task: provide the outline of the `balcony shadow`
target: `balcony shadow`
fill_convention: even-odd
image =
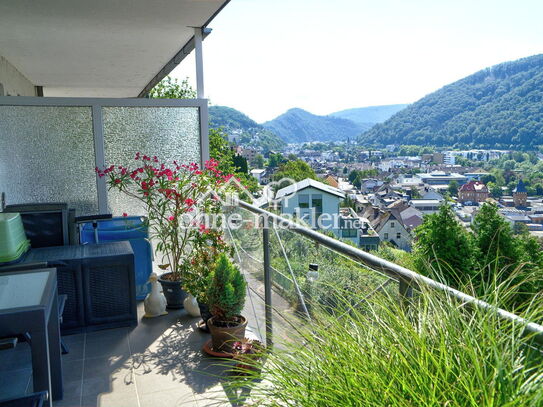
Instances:
[[[202,332],[197,327],[198,319],[189,317],[183,312],[173,321],[156,319],[146,320],[140,320],[140,326],[130,337],[132,348],[132,358],[133,368],[138,382],[154,376],[169,383],[183,384],[190,387],[197,400],[205,400],[207,405],[223,405],[229,399],[231,406],[242,406],[250,393],[249,388],[232,388],[229,370],[234,366],[231,361],[208,356],[202,350],[204,344],[210,339],[210,335]],[[160,336],[156,337],[156,332],[161,332]]]

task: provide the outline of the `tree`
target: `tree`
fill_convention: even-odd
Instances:
[[[449,184],[447,191],[448,191],[451,196],[457,196],[458,192],[458,183],[456,180],[452,180]]]
[[[473,223],[473,229],[475,233],[475,242],[482,255],[480,263],[482,267],[487,267],[493,271],[501,270],[505,267],[516,265],[521,257],[517,240],[513,237],[513,232],[508,222],[498,213],[498,207],[494,204],[485,203],[481,208],[475,217]]]
[[[261,155],[263,154],[257,154],[254,159],[252,164],[254,168],[262,169],[264,166],[264,157]]]
[[[210,312],[220,321],[229,321],[234,320],[241,312],[245,303],[246,289],[246,283],[240,271],[229,259],[226,254],[222,253],[219,258],[214,270],[210,277],[208,285],[207,298],[209,302]]]
[[[269,156],[268,163],[268,167],[271,169],[278,167],[278,166],[286,161],[281,153],[271,153]]]
[[[281,166],[278,171],[274,176],[274,180],[278,181],[284,178],[288,178],[293,180],[297,182],[309,178],[317,180],[318,179],[314,170],[310,167],[308,163],[302,160],[298,160],[294,161],[289,161]]]
[[[415,229],[416,238],[415,247],[415,264],[420,273],[432,276],[436,271],[449,285],[458,286],[463,282],[469,281],[475,273],[476,257],[476,251],[471,234],[456,220],[454,213],[448,204],[442,204],[438,212],[425,217],[422,225]]]
[[[196,98],[196,91],[192,88],[188,82],[188,78],[184,79],[179,83],[178,79],[168,76],[161,80],[149,93],[149,98],[177,99],[191,99]]]
[[[247,159],[242,156],[238,154],[234,154],[232,158],[234,168],[236,173],[248,174],[248,166]]]
[[[232,148],[227,141],[228,135],[221,129],[209,129],[210,158],[216,159],[219,163],[218,169],[226,174],[235,174],[240,180],[240,181],[250,192],[254,193],[259,190],[259,186],[257,180],[252,176],[247,173],[247,167],[246,160],[242,157],[235,155]],[[245,198],[242,194],[241,198]]]
[[[298,159],[298,156],[295,154],[291,154],[293,153],[289,154],[288,155],[286,159],[288,161],[294,161]]]
[[[489,182],[487,185],[488,190],[489,188],[490,195],[494,198],[498,198],[502,196],[502,190],[499,186],[492,182]]]
[[[361,189],[362,185],[362,177],[361,179],[360,175],[357,175],[355,179],[352,181],[353,187],[354,185],[357,189]]]
[[[423,197],[421,195],[419,189],[413,186],[410,188],[411,198],[412,199],[419,199]]]
[[[233,155],[232,149],[227,140],[228,135],[220,128],[216,129],[211,128],[213,129],[209,129],[209,141],[210,157],[216,159],[219,163],[219,170],[225,173],[230,173],[234,172],[232,165],[231,158]]]

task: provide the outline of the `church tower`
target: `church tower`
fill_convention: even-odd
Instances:
[[[513,191],[513,199],[515,207],[526,207],[527,201],[527,191],[525,186],[522,180],[519,180],[519,181],[516,187]]]

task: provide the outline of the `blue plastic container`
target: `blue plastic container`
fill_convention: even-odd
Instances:
[[[151,245],[148,239],[148,230],[144,222],[142,217],[132,216],[134,217],[121,217],[97,221],[97,235],[99,243],[118,241],[129,241],[132,247],[134,254],[135,262],[136,300],[143,300],[150,290],[150,285],[146,284],[152,271],[152,250]],[[81,244],[92,243],[97,243],[95,233],[92,222],[88,222],[83,224],[80,230],[80,240]]]

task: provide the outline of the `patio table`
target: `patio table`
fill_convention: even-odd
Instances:
[[[40,269],[38,270],[13,272],[0,274],[0,337],[13,336],[29,333],[32,358],[33,384],[33,391],[48,391],[50,396],[47,404],[52,407],[52,400],[62,399],[63,394],[59,322],[58,313],[57,278],[56,269]]]

